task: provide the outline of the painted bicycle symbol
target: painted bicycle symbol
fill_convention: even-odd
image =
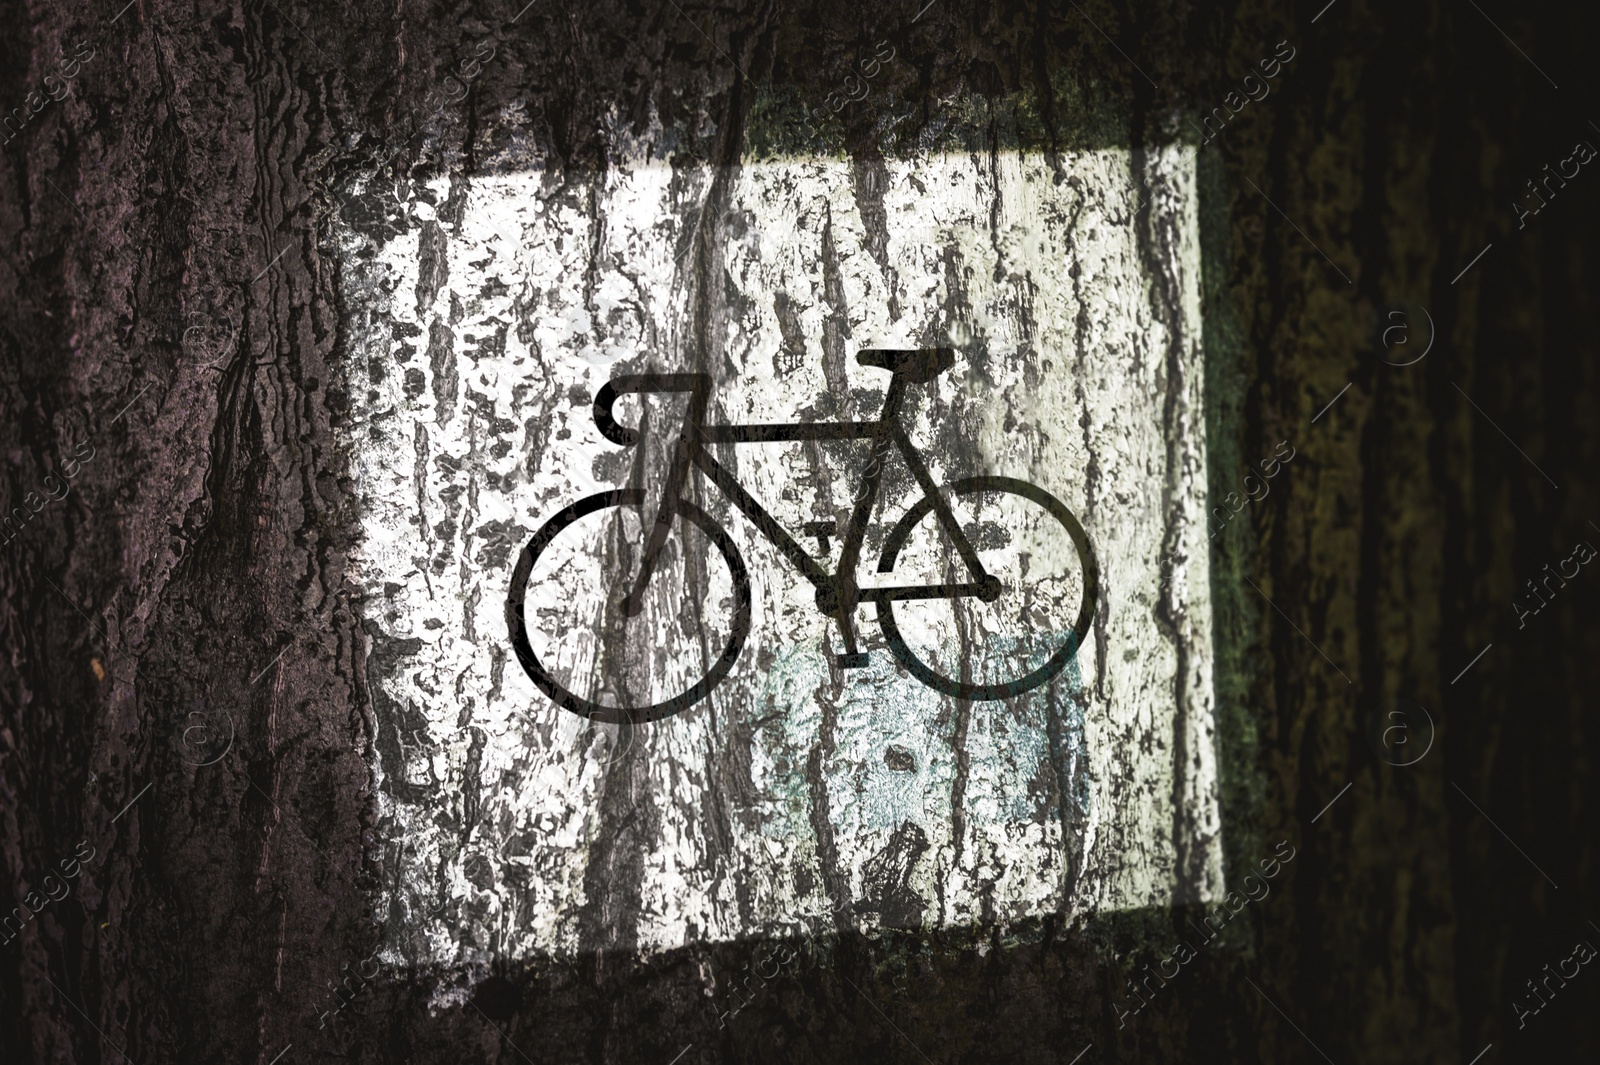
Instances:
[[[634,446],[641,432],[617,424],[612,407],[627,394],[687,394],[687,408],[653,520],[645,521],[646,492],[635,486],[600,492],[572,503],[547,521],[522,549],[513,571],[506,617],[514,650],[529,678],[557,705],[593,720],[646,722],[674,715],[703,699],[730,673],[751,629],[751,585],[744,558],[721,523],[689,497],[691,468],[698,469],[815,589],[815,608],[838,626],[845,650],[832,659],[841,670],[866,667],[872,658],[857,639],[856,609],[871,602],[887,648],[905,670],[935,691],[966,700],[997,700],[1022,694],[1049,682],[1072,660],[1094,617],[1099,574],[1087,535],[1065,504],[1034,484],[1010,477],[976,476],[938,486],[903,423],[902,403],[910,385],[926,385],[954,364],[954,349],[861,349],[857,362],[892,373],[876,420],[776,424],[706,425],[711,378],[704,374],[643,374],[614,377],[595,395],[593,415],[602,435],[618,445]],[[710,452],[713,445],[806,443],[828,441],[866,441],[872,451],[842,530],[835,521],[806,522],[801,533],[818,541],[820,561],[783,527]],[[857,572],[888,459],[897,451],[921,495],[883,535],[877,573],[932,572],[933,580],[860,587]],[[702,614],[719,605],[730,615],[723,635],[702,645],[689,666],[672,673],[657,665],[664,627],[679,623],[699,633]],[[650,601],[658,621],[630,639],[607,642],[603,631],[618,633],[644,613]],[[571,648],[540,657],[530,642],[529,615],[538,632]],[[613,509],[638,513],[632,526],[617,517],[597,530],[593,516]],[[530,605],[529,580],[537,567],[552,573]],[[727,572],[714,584],[708,563],[719,555]],[[660,572],[664,564],[683,569],[666,588]],[[698,554],[682,545],[693,534],[706,548]],[[829,572],[832,541],[838,541],[838,565]],[[597,564],[596,553],[609,553],[615,568]],[[631,669],[648,681],[617,680]]]

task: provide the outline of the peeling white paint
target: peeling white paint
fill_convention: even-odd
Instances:
[[[889,162],[880,179],[885,240],[875,249],[860,176],[846,160],[787,160],[716,171],[632,160],[599,174],[515,173],[417,191],[405,231],[389,239],[343,230],[353,425],[349,440],[365,528],[355,580],[372,641],[383,829],[399,868],[387,890],[392,950],[413,962],[454,964],[499,955],[570,954],[598,943],[649,948],[828,927],[837,912],[862,927],[907,917],[932,928],[1213,898],[1221,885],[1204,502],[1205,447],[1194,151],[1151,150],[1143,177],[1155,194],[1145,217],[1125,149],[1061,155],[1062,181],[1044,157],[939,155]],[[824,653],[840,649],[838,630],[815,611],[813,590],[705,484],[696,495],[728,528],[753,575],[755,621],[741,660],[708,702],[635,731],[593,726],[540,694],[510,654],[503,609],[516,552],[564,504],[619,485],[634,461],[595,429],[589,401],[614,373],[710,367],[716,378],[716,419],[787,423],[831,392],[852,418],[871,414],[889,375],[854,363],[858,348],[953,343],[960,359],[915,402],[908,423],[938,482],[970,471],[1024,478],[1061,499],[1088,531],[1101,569],[1096,631],[1058,682],[1009,701],[972,703],[958,746],[959,707],[894,667],[866,607],[859,614],[871,666],[835,676]],[[853,479],[817,487],[801,448],[747,447],[734,458],[740,481],[790,529],[813,517],[820,490],[842,511]],[[894,908],[866,881],[898,831],[913,824],[926,843]],[[625,840],[626,891],[590,868],[600,840]],[[817,758],[836,855],[829,870],[815,824],[810,759]],[[566,578],[542,591],[549,609],[571,607],[585,586]],[[1157,560],[1174,549],[1181,562],[1167,591]],[[1180,781],[1175,752],[1180,721],[1192,738]],[[885,763],[890,744],[911,755],[911,770]],[[952,807],[961,756],[967,761],[962,805]],[[570,655],[593,645],[592,634],[573,632]],[[443,255],[444,277],[424,260],[428,247]],[[634,425],[639,401],[627,400],[618,418]],[[713,575],[710,611],[727,588]],[[833,750],[817,745],[831,719]],[[872,584],[876,551],[859,571]],[[650,417],[682,417],[665,402]],[[838,266],[831,290],[824,246]]]

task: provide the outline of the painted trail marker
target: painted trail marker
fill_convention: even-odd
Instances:
[[[634,161],[594,174],[519,172],[360,195],[341,234],[354,415],[348,442],[365,532],[355,576],[368,634],[393,958],[419,964],[627,949],[855,926],[942,927],[1213,898],[1221,886],[1205,514],[1205,446],[1194,150],[1151,149],[1136,181],[1125,149],[1041,156],[935,155],[871,165],[805,158],[720,169]]]

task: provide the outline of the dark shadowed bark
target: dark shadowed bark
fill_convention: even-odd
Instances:
[[[1570,978],[1520,1030],[1514,1002],[1594,929],[1591,761],[1600,576],[1542,583],[1581,539],[1597,544],[1594,247],[1600,180],[1589,172],[1537,186],[1594,128],[1593,16],[1581,8],[1455,5],[1000,3],[745,5],[494,0],[499,6],[176,5],[11,5],[0,104],[15,117],[0,155],[1,632],[7,649],[0,720],[0,904],[41,910],[0,948],[0,1044],[15,1061],[260,1062],[303,1060],[613,1062],[736,1061],[1075,1061],[1213,1061],[1458,1062],[1593,1059],[1600,976]],[[383,834],[375,768],[422,729],[368,681],[405,654],[353,597],[350,563],[362,533],[350,462],[352,389],[366,388],[341,302],[341,226],[377,235],[397,228],[360,189],[532,165],[576,196],[635,138],[659,137],[674,162],[732,167],[780,152],[845,152],[859,176],[934,145],[975,152],[1193,143],[1219,106],[1228,120],[1200,151],[1210,494],[1219,499],[1282,441],[1297,451],[1284,477],[1212,540],[1223,833],[1230,888],[1285,839],[1296,851],[1283,876],[1131,1018],[1132,991],[1214,905],[924,931],[903,873],[928,843],[907,831],[878,869],[884,933],[810,937],[734,1019],[730,994],[773,946],[744,940],[644,956],[598,934],[576,960],[505,955],[484,968],[377,967],[368,958],[410,924],[396,906],[407,842]],[[591,857],[590,896],[625,910],[632,834],[652,832],[618,788],[604,800],[617,829]],[[863,49],[886,37],[899,51],[876,93],[820,132],[801,123]],[[1434,745],[1414,766],[1386,764],[1372,745],[1397,697],[1427,708]],[[1296,51],[1266,97],[1235,109],[1224,102],[1282,40]],[[487,39],[496,51],[457,101],[443,79]],[[424,235],[417,250],[431,292],[445,285],[442,251]],[[848,322],[826,323],[823,350],[844,356]],[[716,242],[699,240],[695,269],[715,277]],[[1191,882],[1201,856],[1183,853],[1173,884]],[[437,336],[408,338],[428,365]]]

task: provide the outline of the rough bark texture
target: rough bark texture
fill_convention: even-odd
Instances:
[[[1520,1028],[1511,1004],[1593,930],[1591,794],[1596,576],[1551,583],[1537,615],[1526,583],[1599,536],[1600,508],[1584,478],[1596,458],[1592,244],[1599,191],[1587,169],[1533,198],[1525,186],[1590,140],[1592,16],[1575,8],[1476,10],[1474,4],[1137,6],[938,3],[926,12],[836,4],[726,8],[620,3],[334,9],[269,3],[226,7],[12,6],[1,102],[28,117],[2,153],[4,483],[0,623],[8,651],[0,734],[0,883],[17,897],[69,888],[0,949],[0,1045],[19,1061],[266,1062],[337,1058],[362,1061],[642,1061],[833,1060],[1065,1061],[1081,1060],[1464,1061],[1592,1059],[1600,981],[1585,971]],[[934,138],[986,152],[1164,144],[1220,107],[1228,120],[1201,152],[1211,495],[1219,501],[1282,440],[1298,450],[1269,497],[1233,516],[1212,546],[1224,841],[1233,885],[1286,839],[1296,852],[1271,885],[1133,1016],[1128,978],[1144,978],[1203,915],[1192,909],[809,939],[736,1017],[718,1022],[767,950],[746,940],[646,956],[598,947],[571,960],[497,958],[485,968],[370,968],[391,913],[373,912],[400,860],[379,838],[371,752],[380,734],[365,663],[384,652],[346,578],[361,527],[346,453],[352,344],[340,306],[341,250],[329,221],[352,177],[380,170],[399,183],[535,158],[579,189],[658,114],[680,156],[724,168],[767,152],[843,150],[864,173]],[[1369,742],[1377,710],[1391,697],[1413,698],[1433,715],[1434,747],[1414,766],[1387,765]],[[817,133],[795,122],[884,37],[899,50],[867,96]],[[1387,311],[1404,303],[1431,318],[1432,351],[1409,368],[1381,360]],[[1229,96],[1282,39],[1297,50],[1257,103]],[[27,103],[66,55],[89,53],[57,101]],[[442,79],[494,43],[459,103]]]

